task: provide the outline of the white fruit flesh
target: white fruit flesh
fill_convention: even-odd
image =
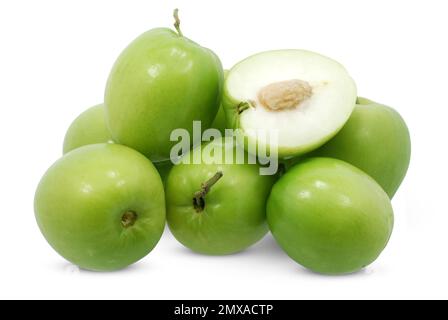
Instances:
[[[357,94],[354,82],[342,65],[331,59],[312,52],[300,50],[280,50],[260,53],[244,60],[235,66],[229,73],[226,83],[225,91],[235,108],[240,103],[248,102],[252,106],[240,113],[238,121],[238,127],[243,130],[244,134],[258,143],[269,144],[265,136],[256,133],[276,130],[278,134],[278,145],[280,157],[290,157],[304,153],[318,147],[327,141],[339,131],[348,119],[355,105]],[[278,94],[268,94],[262,91],[268,89],[281,90],[281,86],[286,86],[284,103],[278,101]],[[299,87],[299,92],[291,95],[290,88]],[[271,99],[268,103],[263,99]]]

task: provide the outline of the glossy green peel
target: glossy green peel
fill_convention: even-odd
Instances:
[[[225,129],[232,129],[227,125],[226,121],[225,112],[223,107],[221,103],[218,112],[213,122],[211,127],[219,130],[220,131],[222,136],[224,137],[225,135]],[[224,70],[224,75],[225,79],[228,73],[228,70]]]
[[[223,83],[223,71],[219,58],[210,50],[201,46],[185,37],[181,33],[177,22],[177,32],[164,28],[153,29],[143,34],[135,40],[125,49],[117,60],[110,74],[105,94],[106,116],[108,126],[115,141],[133,148],[142,153],[154,162],[169,160],[171,148],[178,142],[170,140],[170,135],[174,129],[181,128],[186,129],[192,137],[193,120],[201,121],[202,129],[206,129],[210,127],[218,111],[220,102]]]
[[[411,144],[409,132],[405,122],[398,112],[387,106],[362,98],[358,98],[357,105],[349,120],[338,134],[326,144],[311,154],[311,156],[331,157],[343,160],[359,168],[374,178],[384,189],[391,199],[394,196],[405,176],[409,167],[411,152]]]
[[[259,165],[253,164],[181,164],[173,166],[168,178],[166,186],[167,208],[167,220],[170,230],[179,242],[194,251],[205,254],[214,255],[222,255],[235,253],[245,249],[260,240],[268,231],[265,212],[266,201],[275,178],[274,176],[259,176]],[[231,148],[220,140],[211,142],[226,152]],[[188,156],[194,157],[201,153],[200,149],[196,148]],[[204,148],[201,154],[205,154]]]
[[[311,158],[295,166],[289,171],[274,185],[268,201],[267,210],[267,218],[272,233],[279,244],[288,255],[299,264],[315,272],[327,274],[343,274],[355,272],[374,262],[388,243],[393,227],[393,210],[388,196],[372,178],[357,168],[341,160],[326,158]]]
[[[98,271],[109,271],[123,268],[143,258],[155,247],[163,232],[165,223],[165,206],[163,186],[159,175],[149,160],[139,153],[127,147],[116,144],[96,144],[78,148],[67,154],[50,167],[41,180],[36,191],[34,205],[36,219],[42,233],[50,245],[63,257],[81,268]]]
[[[104,105],[100,104],[88,109],[79,115],[72,123],[66,133],[63,145],[63,152],[64,154],[79,147],[92,144],[112,142],[112,137],[106,125],[104,110]]]
[[[166,161],[158,162],[153,163],[158,172],[159,173],[163,183],[165,184],[169,173],[172,167],[173,167],[173,164],[170,159]]]

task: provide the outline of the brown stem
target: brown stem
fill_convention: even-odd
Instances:
[[[203,211],[205,207],[205,197],[210,190],[212,186],[216,184],[222,177],[223,173],[219,171],[210,179],[204,183],[202,183],[201,188],[199,191],[195,192],[193,200],[193,205],[197,213],[198,212],[199,213]]]

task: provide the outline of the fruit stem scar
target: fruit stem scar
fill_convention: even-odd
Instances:
[[[174,26],[179,35],[179,36],[183,37],[183,35],[180,28],[180,21],[179,16],[178,14],[179,10],[177,7],[175,10],[174,8],[173,16],[175,20]]]
[[[124,228],[128,228],[134,225],[138,217],[136,213],[134,211],[130,211],[130,210],[124,213],[121,220],[122,225]]]
[[[201,188],[199,191],[195,192],[193,200],[193,205],[197,213],[198,212],[199,213],[203,211],[205,207],[205,197],[208,193],[213,185],[214,185],[223,177],[223,173],[219,170],[214,176],[204,183],[201,184]]]
[[[313,89],[309,83],[305,81],[296,79],[284,81],[272,83],[260,89],[258,93],[258,100],[265,108],[271,111],[277,111],[285,109],[290,109],[298,107],[302,102],[310,98],[313,93]]]

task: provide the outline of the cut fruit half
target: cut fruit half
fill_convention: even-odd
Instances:
[[[269,151],[277,145],[279,157],[287,158],[299,155],[314,150],[332,138],[343,126],[350,116],[355,106],[357,97],[356,85],[343,66],[331,59],[313,52],[301,50],[279,50],[265,52],[254,55],[240,62],[231,69],[225,83],[223,105],[225,109],[228,126],[237,130],[244,136],[246,143],[256,144],[258,148],[262,145]]]

